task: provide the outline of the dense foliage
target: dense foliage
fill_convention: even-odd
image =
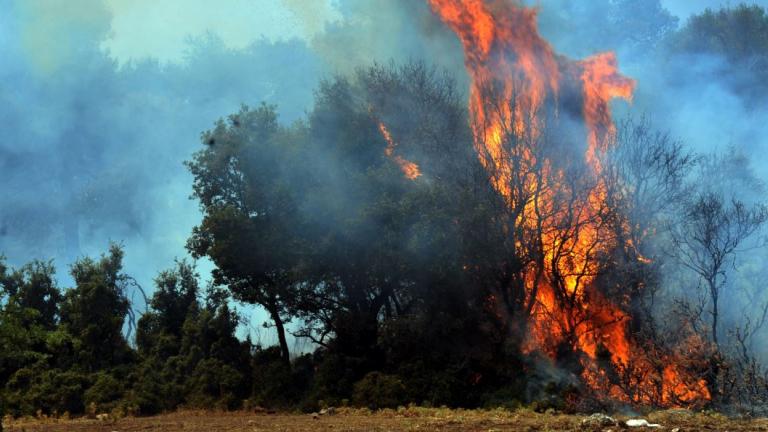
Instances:
[[[53,266],[48,263],[35,262],[15,270],[0,264],[0,285],[3,295],[2,321],[0,341],[3,353],[0,368],[5,385],[2,394],[6,410],[11,414],[76,414],[114,411],[149,414],[181,406],[235,408],[250,395],[251,362],[255,347],[234,337],[238,320],[229,307],[226,295],[214,288],[201,295],[195,270],[184,262],[158,276],[149,311],[138,321],[136,347],[130,347],[123,330],[130,307],[126,294],[130,278],[122,272],[123,253],[120,247],[112,246],[109,253],[96,260],[84,258],[72,265],[71,270],[76,286],[62,292],[55,284]]]

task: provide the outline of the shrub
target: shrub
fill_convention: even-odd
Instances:
[[[91,386],[87,375],[73,371],[62,371],[58,369],[45,370],[45,366],[36,366],[20,369],[12,376],[7,385],[8,408],[15,415],[29,415],[35,413],[39,410],[45,414],[69,412],[75,414],[83,413],[85,407],[83,396],[85,389]]]
[[[84,401],[86,405],[95,404],[98,408],[99,412],[109,412],[117,406],[117,402],[124,397],[125,391],[123,384],[110,374],[103,372],[95,374],[95,383],[84,393]]]
[[[520,400],[520,395],[523,394],[519,388],[515,387],[504,387],[485,395],[483,402],[483,406],[487,409],[502,408],[510,410],[514,410],[519,408],[523,405]]]
[[[206,359],[200,361],[187,382],[188,388],[187,402],[191,407],[202,408],[209,408],[214,407],[228,409],[235,409],[240,407],[245,396],[244,385],[246,381],[244,376],[232,367],[216,359]]]
[[[286,365],[282,359],[279,347],[272,347],[265,349],[257,349],[254,355],[253,401],[259,405],[272,408],[287,406],[296,400],[296,395],[292,383],[291,369]]]
[[[354,384],[353,402],[360,406],[365,406],[371,409],[390,408],[394,408],[407,402],[406,395],[406,389],[399,377],[394,375],[388,375],[378,372],[370,372],[361,380]]]

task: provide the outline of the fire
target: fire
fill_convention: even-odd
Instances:
[[[525,7],[512,0],[427,0],[435,14],[456,33],[463,47],[467,72],[471,80],[469,98],[475,149],[494,187],[513,209],[520,209],[513,223],[516,227],[539,233],[543,259],[525,268],[525,289],[530,300],[525,351],[541,351],[555,358],[559,346],[567,342],[577,351],[584,353],[582,378],[596,391],[627,402],[654,403],[670,406],[697,403],[710,397],[706,382],[687,376],[668,357],[669,363],[660,370],[628,334],[628,315],[591,285],[599,270],[597,256],[614,248],[618,241],[611,232],[601,210],[606,206],[606,186],[601,180],[601,160],[613,140],[615,130],[609,102],[616,97],[631,101],[636,81],[620,75],[614,53],[604,53],[576,62],[557,55],[549,43],[538,34],[536,9]],[[584,161],[595,181],[585,196],[575,199],[568,209],[559,209],[557,193],[571,193],[564,172],[538,148],[546,126],[544,112],[549,101],[556,108],[564,88],[580,87],[583,104],[581,112],[587,134]],[[608,380],[605,368],[598,366],[602,350],[607,350],[611,368],[633,378],[624,386]],[[540,172],[539,177],[526,177],[519,173]],[[391,144],[391,138],[382,124],[382,132]]]
[[[393,139],[389,130],[381,121],[378,125],[379,130],[387,143],[387,146],[385,150],[385,155],[393,160],[400,168],[405,177],[410,180],[414,180],[421,176],[421,173],[418,165],[398,155],[394,155],[394,151],[397,145]]]
[[[582,70],[581,79],[583,86],[584,108],[584,119],[589,131],[588,142],[587,159],[597,170],[599,165],[598,154],[608,151],[607,145],[615,132],[615,127],[612,119],[609,103],[612,98],[622,98],[626,100],[631,100],[636,82],[619,74],[615,53],[608,52],[593,56],[579,63]]]
[[[474,82],[470,89],[470,109],[475,117],[473,122],[476,146],[486,169],[491,173],[496,187],[508,199],[511,191],[507,190],[511,168],[508,162],[509,156],[502,147],[504,134],[511,128],[519,133],[529,125],[534,132],[539,129],[535,113],[541,108],[548,94],[559,92],[560,73],[554,52],[549,44],[538,35],[535,10],[514,7],[514,13],[502,14],[502,9],[506,4],[495,2],[489,7],[483,0],[428,0],[432,7],[460,38],[466,57],[466,66]],[[522,98],[514,109],[502,103],[496,111],[484,110],[485,103],[482,86],[500,77],[505,77],[499,96],[500,100],[509,100],[514,94]]]

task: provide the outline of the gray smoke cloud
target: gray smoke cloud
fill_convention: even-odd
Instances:
[[[187,256],[184,246],[193,226],[201,220],[196,202],[189,199],[192,179],[182,163],[201,147],[199,135],[219,118],[239,109],[240,104],[280,103],[283,121],[291,122],[301,117],[312,101],[312,92],[320,73],[320,63],[304,42],[297,40],[275,42],[261,39],[245,49],[231,50],[213,36],[190,40],[184,63],[164,65],[149,58],[121,66],[98,46],[109,35],[109,13],[55,15],[57,11],[43,11],[38,3],[15,2],[0,13],[0,123],[4,132],[0,145],[0,254],[4,254],[16,266],[33,259],[53,259],[58,269],[58,279],[63,286],[71,285],[67,266],[80,256],[96,256],[105,251],[110,241],[124,244],[126,251],[125,269],[151,294],[152,281],[157,272],[172,265],[174,258]],[[202,261],[199,268],[204,277],[211,265]]]

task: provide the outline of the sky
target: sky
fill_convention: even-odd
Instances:
[[[30,25],[21,31],[28,35],[27,49],[48,52],[47,56],[56,57],[57,53],[47,49],[49,36],[65,29],[68,23],[93,26],[100,25],[108,26],[108,31],[99,46],[120,64],[154,58],[163,63],[169,62],[176,63],[183,62],[191,39],[212,35],[220,39],[228,49],[243,49],[261,38],[285,40],[295,38],[310,39],[323,31],[324,25],[338,22],[343,18],[337,0],[220,0],[213,2],[205,0],[75,0],[66,2],[57,0],[2,0],[7,3],[13,3],[18,13],[25,16]],[[742,2],[729,0],[662,0],[662,5],[684,22],[692,14],[706,9],[738,4]],[[746,2],[768,7],[768,0],[750,0]],[[547,0],[536,1],[546,7]],[[50,63],[56,59],[46,59]]]
[[[42,49],[47,37],[62,28],[62,22],[101,23],[109,26],[109,31],[100,46],[121,64],[150,57],[165,62],[180,62],[184,60],[189,40],[209,34],[215,35],[230,49],[242,49],[262,37],[272,39],[310,38],[322,31],[324,24],[336,22],[342,18],[337,2],[333,0],[218,0],[214,2],[205,0],[74,0],[65,2],[57,0],[2,0],[5,4],[14,3],[18,12],[27,16],[30,26],[26,32],[38,39],[37,48],[32,40],[28,46],[32,49]],[[722,0],[662,0],[662,5],[684,22],[690,15],[706,9],[738,4],[740,1]],[[768,7],[768,0],[752,0],[747,2]],[[546,7],[546,0],[541,3]]]
[[[454,42],[441,41],[431,23],[417,17],[421,3],[409,0],[0,0],[0,124],[5,134],[0,143],[0,225],[0,251],[15,266],[35,258],[56,260],[61,285],[68,284],[67,265],[83,255],[96,256],[107,249],[108,240],[122,242],[126,249],[126,269],[151,293],[153,276],[172,265],[174,259],[187,257],[184,244],[200,215],[195,202],[189,199],[192,181],[183,164],[200,147],[199,134],[223,116],[236,111],[241,104],[278,103],[283,122],[294,121],[310,108],[313,90],[320,78],[370,62],[419,56],[424,50],[443,64],[460,67],[461,57]],[[671,129],[686,133],[686,125],[694,122],[704,125],[698,138],[717,137],[723,141],[751,136],[756,118],[744,116],[734,130],[717,129],[719,107],[708,108],[705,101],[689,97],[684,98],[691,104],[667,120]],[[662,0],[662,4],[684,22],[690,14],[729,3],[721,0]],[[740,103],[715,83],[696,93],[728,105],[732,112],[741,112]],[[201,260],[198,267],[205,278],[211,264]],[[539,0],[543,9],[556,0]],[[756,4],[768,7],[768,0],[754,0]]]
[[[300,0],[296,1],[272,0],[171,0],[105,0],[112,17],[110,36],[101,45],[121,62],[148,57],[156,57],[164,61],[176,62],[183,61],[188,39],[198,37],[208,33],[216,35],[230,49],[243,49],[255,40],[264,37],[272,39],[310,38],[321,28],[306,26],[301,13],[303,3],[317,3],[311,8],[315,19],[325,22],[331,22],[340,18],[333,5],[325,0]]]
[[[300,38],[310,38],[322,29],[317,23],[333,22],[341,17],[330,0],[218,0],[214,2],[206,0],[74,0],[70,1],[48,0],[2,0],[10,10],[21,18],[24,25],[21,29],[25,47],[31,54],[48,58],[38,59],[41,67],[54,67],[58,57],[70,49],[76,49],[74,34],[100,33],[104,36],[99,42],[100,47],[121,64],[153,57],[163,63],[183,63],[191,39],[212,35],[219,39],[229,49],[243,49],[262,37],[272,40]],[[51,44],[62,46],[65,42],[69,45],[63,50],[50,50]],[[73,32],[75,26],[81,27]]]

